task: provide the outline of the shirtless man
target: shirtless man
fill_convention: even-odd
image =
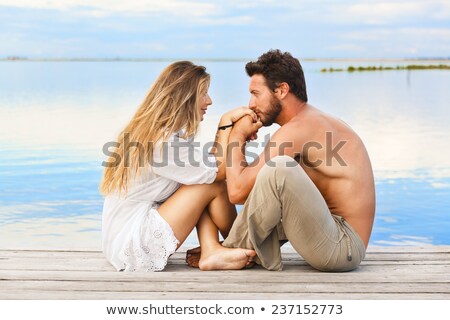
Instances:
[[[373,174],[369,157],[362,141],[348,125],[308,104],[305,81],[300,63],[288,53],[283,53],[278,50],[271,50],[245,66],[250,79],[249,89],[251,96],[249,107],[260,117],[256,123],[249,115],[236,122],[230,130],[228,138],[228,155],[231,160],[226,169],[227,185],[230,201],[237,204],[245,203],[242,211],[238,216],[222,246],[254,249],[257,254],[256,262],[269,270],[282,270],[280,244],[287,239],[299,254],[314,268],[324,271],[347,271],[357,268],[364,257],[373,225],[375,210],[375,191]],[[281,126],[273,135],[262,154],[251,164],[247,164],[244,151],[246,142],[253,137],[261,126],[269,126],[275,122]]]

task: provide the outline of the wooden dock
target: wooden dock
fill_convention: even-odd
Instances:
[[[154,300],[163,299],[334,299],[450,299],[450,246],[427,246],[423,247],[370,247],[363,263],[357,270],[346,273],[325,273],[314,270],[303,261],[300,256],[290,249],[283,249],[284,270],[280,272],[270,272],[258,267],[249,270],[204,272],[188,267],[184,261],[185,252],[177,252],[171,258],[165,271],[152,273],[131,273],[117,272],[107,262],[100,251],[76,250],[0,250],[0,299],[130,299]]]

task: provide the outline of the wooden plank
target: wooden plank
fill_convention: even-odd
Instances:
[[[219,279],[224,282],[235,282],[244,281],[249,282],[280,283],[319,283],[340,282],[345,283],[354,282],[358,283],[367,282],[392,283],[412,282],[419,283],[435,282],[450,283],[450,276],[447,274],[434,274],[425,273],[419,274],[415,272],[406,273],[402,270],[398,270],[393,273],[380,274],[379,272],[348,273],[319,273],[315,274],[299,272],[286,278],[283,273],[277,272],[268,272],[261,270],[261,272],[245,271],[237,271],[232,273],[198,272],[189,274],[189,281],[215,281]],[[186,273],[180,272],[136,273],[85,272],[75,271],[70,272],[62,271],[29,271],[13,270],[15,271],[0,272],[0,280],[56,280],[79,281],[116,281],[139,282],[161,281],[172,282],[181,282],[186,280]]]
[[[450,253],[450,246],[430,246],[428,247],[369,247],[366,253],[368,254],[377,253]],[[0,249],[0,255],[4,254],[21,252],[19,253],[37,254],[44,253],[46,254],[52,252],[59,254],[69,253],[70,254],[84,253],[85,254],[102,254],[102,252],[98,250],[59,250],[55,249],[39,250],[26,250]],[[297,252],[292,248],[282,247],[281,249],[282,253],[288,254]],[[174,254],[184,254],[187,250],[180,249]]]
[[[374,246],[370,245],[367,249],[367,253],[374,252],[388,252],[397,253],[408,252],[412,253],[419,252],[445,252],[450,253],[450,245],[437,245],[415,246]],[[19,252],[29,252],[33,253],[38,252],[65,252],[74,253],[78,252],[95,253],[101,253],[101,251],[96,249],[88,248],[81,248],[59,249],[22,249],[0,248],[0,254],[3,252],[9,252],[14,251]],[[295,253],[295,251],[292,247],[284,246],[280,249],[284,253]],[[183,246],[176,252],[187,252],[185,251],[191,248]]]
[[[425,293],[439,293],[450,294],[450,286],[446,284],[431,282],[425,284],[421,283],[312,283],[278,283],[276,286],[263,283],[239,282],[227,283],[219,281],[206,283],[202,282],[181,281],[181,282],[152,281],[151,283],[114,281],[46,281],[25,280],[21,281],[2,281],[2,291],[15,289],[43,291],[92,291],[157,292],[175,292],[180,291],[203,292],[250,292],[271,293],[275,292],[296,293],[327,293],[331,292],[340,293]]]
[[[17,256],[15,257],[0,257],[0,269],[5,269],[1,267],[9,263],[24,264],[28,264],[32,263],[41,265],[47,265],[53,263],[70,263],[74,265],[88,262],[92,264],[109,265],[104,257],[47,257],[43,256],[30,258],[26,257]],[[400,256],[392,257],[392,259],[386,259],[382,256],[379,257],[376,256],[363,260],[363,263],[368,264],[378,264],[382,263],[389,264],[400,264],[417,263],[417,262],[425,264],[450,264],[450,257],[436,256],[424,256],[422,259],[419,255],[414,257]],[[285,264],[294,263],[305,264],[304,260],[299,257],[283,257],[283,261]],[[185,264],[185,257],[177,259],[171,258],[169,260],[169,264]]]
[[[393,276],[389,277],[384,277],[380,275],[368,275],[357,277],[320,276],[311,277],[299,275],[295,275],[295,279],[291,279],[285,280],[280,277],[275,277],[267,278],[260,275],[250,277],[246,277],[242,276],[230,276],[226,277],[222,276],[212,277],[189,277],[189,280],[201,282],[208,282],[212,283],[221,281],[229,283],[238,282],[254,283],[259,282],[267,285],[290,284],[315,283],[372,283],[374,282],[386,284],[393,283],[420,283],[424,284],[432,282],[436,283],[440,283],[446,286],[450,286],[448,279],[442,279],[442,275],[432,275],[427,278],[426,275],[415,275],[407,276],[402,278]],[[147,279],[143,278],[129,279],[101,276],[90,277],[65,275],[50,277],[46,276],[26,275],[21,278],[13,277],[2,277],[2,284],[11,281],[83,281],[87,282],[106,281],[130,282],[128,283],[137,282],[151,283],[158,282],[171,282],[180,283],[186,280],[186,276],[178,275],[170,277],[166,277]]]
[[[450,254],[450,246],[426,246],[424,247],[369,247],[366,255],[381,253],[384,254],[407,253],[415,254],[428,253],[435,253]],[[70,250],[12,250],[0,249],[0,257],[19,254],[23,256],[56,255],[54,256],[75,255],[81,254],[89,256],[94,255],[103,256],[102,252],[97,250],[76,250],[78,249]],[[292,254],[298,255],[293,248],[282,247],[282,253],[287,255]],[[184,257],[186,250],[180,249],[173,255],[180,255]]]
[[[114,268],[106,261],[96,261],[86,260],[68,261],[64,260],[58,261],[42,261],[38,263],[33,263],[26,261],[4,261],[0,262],[0,270],[36,270],[59,271],[93,271],[116,272]],[[433,261],[423,262],[419,261],[399,262],[373,262],[369,263],[364,261],[359,268],[354,271],[365,270],[370,270],[377,269],[381,272],[389,272],[395,270],[405,270],[411,268],[418,272],[450,272],[450,264],[445,263],[438,261]],[[308,272],[319,272],[302,261],[290,261],[284,263],[283,272],[293,272],[297,271]],[[163,272],[177,271],[182,272],[195,272],[199,270],[191,268],[183,262],[179,264],[169,263]],[[255,267],[256,270],[261,267]],[[229,271],[221,271],[222,273]]]
[[[84,259],[54,259],[50,260],[46,259],[37,260],[21,259],[8,259],[0,260],[0,270],[75,270],[92,270],[115,271],[115,269],[104,259],[98,260],[82,258]],[[426,261],[418,260],[412,260],[404,261],[400,260],[396,261],[377,261],[363,261],[360,267],[368,267],[372,266],[387,267],[405,266],[409,265],[428,266],[433,267],[434,265],[439,266],[446,266],[450,265],[450,262],[439,260],[430,260]],[[284,270],[291,266],[305,267],[309,267],[305,261],[301,260],[289,260],[284,262],[283,260]],[[170,261],[166,269],[167,270],[174,267],[179,268],[186,267],[186,271],[193,270],[188,267],[184,261]]]
[[[216,293],[212,294],[208,292],[185,292],[181,291],[177,292],[131,292],[73,291],[75,292],[47,291],[42,292],[36,291],[30,291],[10,290],[6,292],[0,292],[0,299],[5,300],[18,299],[31,300],[229,300],[233,299],[246,300],[264,300],[268,299],[288,301],[291,300],[359,300],[363,299],[380,300],[446,300],[450,299],[450,294],[430,293],[347,293],[343,294],[327,293],[291,293],[287,294],[282,292],[268,293],[250,292],[252,293]]]
[[[425,246],[369,246],[367,250],[368,253],[372,252],[377,253],[375,252],[391,253],[395,253],[412,252],[410,253],[419,252],[441,252],[450,253],[450,246],[446,245],[429,245]]]
[[[47,253],[43,252],[37,253],[32,253],[10,252],[5,254],[0,254],[0,262],[15,259],[26,259],[31,261],[50,260],[61,260],[86,259],[104,261],[106,260],[102,254],[96,253],[59,253],[51,252]],[[449,263],[450,261],[450,253],[373,253],[371,254],[367,254],[364,261],[368,262],[377,261],[441,261]],[[283,261],[303,261],[303,258],[297,254],[290,253],[288,254],[283,254],[282,257]],[[185,253],[177,253],[171,257],[169,261],[175,263],[184,262],[185,258]]]
[[[59,271],[93,271],[116,272],[114,268],[105,261],[97,262],[88,260],[74,261],[69,262],[64,260],[58,261],[46,261],[38,263],[30,263],[30,261],[2,261],[0,264],[0,270],[36,270]],[[370,263],[363,262],[360,267],[352,273],[362,270],[375,270],[381,273],[388,272],[392,272],[395,270],[406,270],[411,267],[415,272],[438,273],[450,273],[450,265],[439,261],[435,261],[423,262],[418,261],[414,262],[398,262],[384,263],[380,262],[374,263]],[[283,273],[295,272],[302,272],[321,273],[308,265],[304,262],[285,262],[283,269]],[[163,272],[169,272],[173,271],[184,272],[196,272],[199,270],[191,268],[184,263],[179,264],[169,264]],[[221,273],[226,272],[230,271],[221,271]]]
[[[105,261],[105,257],[100,253],[79,253],[81,252],[74,253],[66,252],[62,253],[54,252],[9,252],[0,253],[0,262],[7,261],[13,259],[23,259],[39,261],[40,260],[50,260],[79,259],[85,259]],[[367,254],[364,260],[365,262],[374,261],[441,261],[450,262],[450,253],[373,253],[371,254]],[[282,255],[283,261],[303,261],[302,257],[295,253],[287,253]],[[185,253],[176,253],[168,260],[171,262],[184,262],[185,258]]]

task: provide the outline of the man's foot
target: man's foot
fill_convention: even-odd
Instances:
[[[200,269],[205,271],[216,270],[238,270],[246,267],[251,265],[256,254],[257,253],[253,250],[237,248],[227,248],[219,246],[207,252],[203,251],[200,259],[198,264]]]
[[[185,260],[190,267],[197,268],[199,267],[199,263],[201,254],[201,247],[197,247],[186,251],[186,260]]]

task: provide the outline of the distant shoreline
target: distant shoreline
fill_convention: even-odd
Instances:
[[[450,70],[450,65],[441,64],[437,65],[412,65],[400,66],[398,65],[394,67],[390,66],[360,66],[354,67],[356,66],[350,66],[345,69],[343,68],[325,68],[321,69],[321,72],[353,72],[372,71],[401,70]]]
[[[87,57],[61,58],[32,58],[16,56],[6,57],[0,58],[0,61],[27,62],[167,62],[183,60],[219,62],[246,62],[257,59],[256,57],[250,58],[174,58],[91,58]],[[450,62],[450,58],[302,58],[300,62],[365,62],[402,62]]]

